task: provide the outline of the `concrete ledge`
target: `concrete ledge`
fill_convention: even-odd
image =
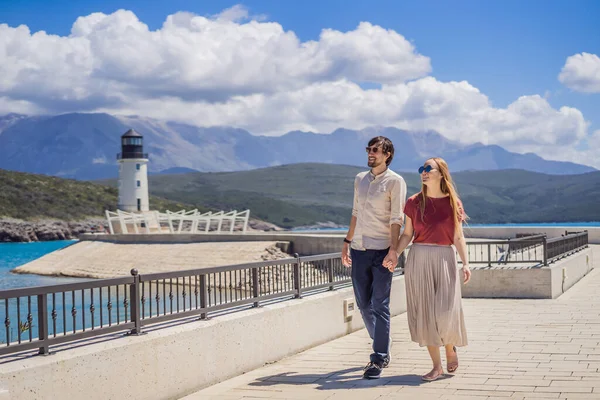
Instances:
[[[83,241],[101,241],[126,244],[131,243],[145,244],[176,243],[219,242],[254,241],[278,241],[291,242],[290,253],[296,252],[302,256],[341,252],[342,240],[346,234],[345,230],[337,232],[329,232],[299,233],[293,232],[249,232],[245,234],[238,233],[228,234],[133,234],[117,234],[113,235],[97,234],[82,234],[79,239]],[[600,228],[594,227],[574,227],[564,228],[540,226],[516,227],[474,227],[466,226],[465,235],[469,238],[494,239],[515,238],[517,233],[531,233],[546,234],[548,238],[559,237],[564,234],[565,230],[574,231],[588,230],[589,244],[600,244]]]
[[[552,287],[552,292],[551,294],[553,299],[557,298],[573,286],[589,273],[594,267],[594,261],[593,257],[594,253],[592,249],[589,248],[565,258],[555,263],[550,266]]]
[[[514,267],[498,268],[472,267],[472,279],[467,285],[462,284],[462,292],[463,298],[517,298],[540,299],[553,299],[558,297],[576,283],[593,269],[593,251],[589,248],[569,256],[546,267],[530,267],[526,268]]]
[[[221,242],[264,241],[282,241],[291,243],[290,250],[291,253],[296,253],[305,256],[341,252],[345,231],[338,234],[323,234],[277,233],[218,234],[117,234],[113,235],[97,234],[83,234],[78,238],[82,241],[99,241],[124,244],[153,244],[176,243]]]
[[[151,331],[144,335],[135,337],[121,337],[117,339],[70,349],[45,357],[33,357],[1,364],[0,379],[12,395],[12,399],[177,399],[208,386],[358,330],[364,327],[359,310],[355,310],[350,321],[344,320],[344,299],[353,299],[353,289],[349,287],[294,300],[284,301],[262,307],[216,317],[207,321],[197,321]],[[391,305],[392,315],[398,315],[406,311],[404,276],[393,279]],[[365,342],[365,350],[370,345]]]

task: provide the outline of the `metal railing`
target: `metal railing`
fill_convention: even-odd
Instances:
[[[550,239],[544,234],[534,234],[513,239],[485,241],[471,241],[467,243],[467,251],[470,264],[486,264],[489,268],[493,265],[520,264],[547,266],[551,263],[581,250],[589,246],[587,231],[577,232],[570,232],[566,231],[564,235]]]
[[[514,239],[498,240],[472,241],[467,243],[467,251],[470,264],[474,265],[479,264],[485,264],[490,267],[494,264],[500,265],[513,264],[544,264],[545,246],[546,235],[533,235]]]
[[[137,303],[130,300],[135,297],[134,289],[136,280],[134,276],[121,278],[97,280],[59,285],[34,287],[4,290],[0,291],[0,303],[3,309],[4,335],[0,335],[0,355],[38,348],[40,354],[48,354],[50,346],[123,330],[135,328],[132,316],[136,313]]]
[[[547,240],[547,248],[546,252],[547,258],[547,262],[553,262],[579,251],[589,246],[588,231],[576,232],[572,232],[566,231],[564,236],[552,238]]]
[[[0,355],[35,349],[41,354],[49,354],[50,346],[120,331],[129,334],[140,334],[143,327],[167,321],[195,316],[205,320],[211,313],[248,306],[257,307],[266,300],[300,298],[305,294],[325,289],[331,290],[351,284],[350,269],[342,265],[340,252],[315,256],[299,257],[237,265],[162,273],[140,274],[134,268],[129,277],[95,280],[69,284],[4,290],[0,291],[0,316],[6,327],[0,335]],[[401,257],[395,275],[401,274],[405,258]]]
[[[162,273],[140,274],[134,268],[128,277],[94,280],[59,285],[0,290],[0,321],[4,321],[4,328],[0,333],[0,355],[36,349],[39,354],[49,354],[50,347],[87,338],[113,333],[140,334],[143,328],[158,323],[197,316],[206,320],[210,314],[225,310],[234,310],[260,306],[261,302],[277,299],[281,300],[299,298],[307,294],[351,285],[351,269],[342,265],[340,252],[322,255],[291,258],[237,265]],[[548,240],[542,235],[499,241],[469,241],[467,245],[470,264],[521,263],[537,263],[545,265],[589,246],[587,232],[573,233],[566,232],[565,236]],[[403,274],[405,254],[401,254],[394,275]]]

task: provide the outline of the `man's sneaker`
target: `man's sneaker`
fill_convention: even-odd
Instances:
[[[389,351],[385,358],[382,366],[383,368],[387,368],[388,367],[391,360],[391,351]]]
[[[363,378],[370,379],[376,379],[380,378],[381,372],[383,367],[377,363],[371,362],[370,361],[364,369],[364,371]]]

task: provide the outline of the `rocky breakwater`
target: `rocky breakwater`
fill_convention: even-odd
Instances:
[[[27,221],[15,219],[0,219],[0,242],[28,242],[76,239],[80,234],[87,233],[104,232],[108,230],[107,221],[103,219],[89,219],[81,221],[75,221],[69,222],[53,220],[49,220]]]
[[[108,223],[105,219],[97,218],[92,218],[80,221],[40,220],[32,221],[28,221],[10,218],[0,219],[0,242],[30,242],[77,239],[82,233],[109,233]],[[261,220],[251,219],[248,224],[249,230],[254,231],[281,231],[282,228],[270,223]],[[238,226],[236,230],[241,230]]]

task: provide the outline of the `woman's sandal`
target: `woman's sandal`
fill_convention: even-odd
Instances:
[[[459,365],[458,359],[457,350],[455,346],[453,346],[454,353],[455,353],[457,358],[456,361],[447,363],[447,369],[448,373],[453,373],[458,369]]]
[[[435,371],[433,370],[429,373],[421,377],[423,379],[421,380],[427,381],[429,382],[434,381],[442,377],[443,377],[444,373],[443,374],[443,369],[441,369],[441,372]],[[434,373],[438,372],[437,373],[437,374]],[[432,374],[433,372],[433,376]]]

